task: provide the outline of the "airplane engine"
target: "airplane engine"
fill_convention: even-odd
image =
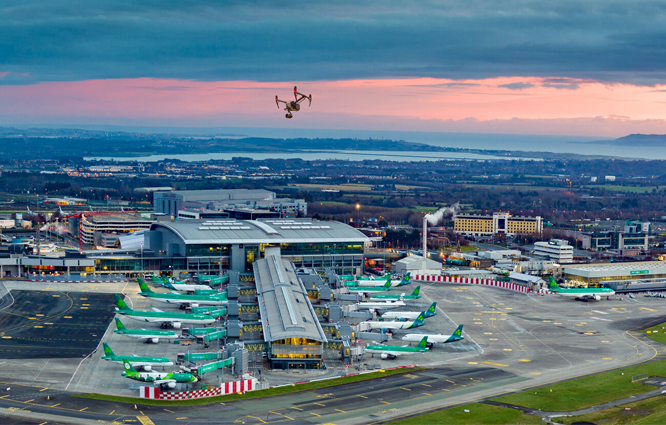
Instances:
[[[191,306],[192,307],[194,308],[199,307],[199,304],[197,303],[192,303]]]
[[[180,322],[173,322],[172,325],[173,328],[177,329],[181,329],[182,325],[182,323]]]
[[[397,357],[387,353],[382,353],[380,357],[382,358],[380,359],[387,359],[391,360],[396,358]]]
[[[597,301],[601,300],[601,296],[597,295],[596,296],[595,294],[594,299]]]
[[[153,343],[157,344],[158,342],[159,344],[159,339],[157,338],[152,338],[150,341]]]
[[[150,372],[152,369],[153,368],[149,365],[146,365],[142,366],[142,368],[144,371]]]
[[[174,382],[170,382],[166,384],[168,387],[172,389],[176,387],[176,383]]]

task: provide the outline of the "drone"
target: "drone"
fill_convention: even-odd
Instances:
[[[297,87],[294,85],[294,93],[295,101],[284,101],[279,99],[277,95],[276,95],[275,99],[278,110],[280,107],[279,102],[286,104],[284,110],[287,111],[285,118],[289,119],[293,118],[292,111],[300,111],[300,104],[303,100],[308,99],[309,101],[309,105],[311,107],[312,95],[305,95],[297,91]]]

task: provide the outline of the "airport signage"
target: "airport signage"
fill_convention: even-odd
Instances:
[[[630,275],[636,275],[645,274],[649,274],[649,270],[636,270],[634,271],[630,271]]]

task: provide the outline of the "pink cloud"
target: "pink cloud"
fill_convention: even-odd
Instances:
[[[289,100],[294,82],[220,81],[208,82],[149,78],[40,83],[33,85],[0,86],[0,115],[5,123],[109,123],[132,125],[232,126],[381,129],[424,131],[466,131],[558,134],[623,135],[633,131],[666,133],[666,125],[662,119],[666,114],[663,92],[666,86],[646,87],[619,84],[609,85],[593,81],[568,79],[503,77],[479,80],[455,80],[419,78],[305,82],[296,83],[301,91],[313,95],[312,108],[306,107],[291,121],[284,120],[284,113],[275,106],[274,96]]]

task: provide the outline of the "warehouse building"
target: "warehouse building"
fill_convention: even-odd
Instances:
[[[552,239],[547,242],[536,242],[534,245],[534,255],[541,257],[560,263],[572,263],[574,252],[573,246],[569,245],[566,240],[556,239]]]
[[[541,216],[532,217],[514,216],[507,212],[496,212],[491,215],[457,215],[454,219],[454,232],[468,236],[480,236],[503,235],[513,236],[517,234],[540,234],[544,228]]]
[[[260,315],[264,339],[268,348],[268,361],[272,369],[320,369],[323,365],[324,344],[327,340],[308,297],[307,291],[298,277],[293,264],[280,257],[278,248],[269,248],[266,257],[254,262],[254,271]]]

